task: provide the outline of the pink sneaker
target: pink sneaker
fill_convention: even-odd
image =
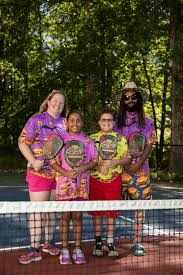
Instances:
[[[72,263],[69,251],[67,248],[63,248],[62,250],[61,248],[60,257],[59,255],[60,264],[67,264],[65,265],[69,264],[73,264]]]
[[[28,264],[35,261],[39,261],[43,259],[42,258],[41,252],[38,251],[32,248],[31,247],[30,252],[29,250],[26,254],[22,255],[19,257],[18,258],[19,263],[24,264]]]
[[[42,251],[49,254],[53,256],[59,255],[60,251],[60,249],[53,245],[48,243],[45,243],[42,248]]]
[[[75,264],[82,264],[86,263],[86,261],[85,256],[83,252],[80,248],[76,248],[73,250],[72,257],[72,258]]]

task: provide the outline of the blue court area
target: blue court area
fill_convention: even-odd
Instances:
[[[143,234],[144,238],[158,237],[159,238],[161,237],[166,238],[175,237],[180,234],[183,234],[183,210],[176,209],[172,210],[167,210],[147,210],[145,220],[143,224]],[[29,233],[29,229],[28,224],[29,214],[7,214],[5,215],[0,215],[0,225],[1,223],[0,232],[0,248],[11,248],[24,247],[30,245]],[[134,235],[134,211],[125,211],[125,213],[121,213],[121,216],[117,219],[116,224],[116,229],[115,236],[117,240],[124,238],[132,239]],[[83,215],[83,240],[94,240],[94,233],[93,222],[91,216],[85,213]],[[54,229],[54,241],[60,243],[60,229],[59,225],[61,214],[57,213],[53,215],[56,222]],[[70,240],[73,241],[74,239],[74,233],[72,222],[70,228]],[[104,218],[103,229],[103,235],[106,236],[106,222]],[[43,236],[44,239],[44,233]]]
[[[183,233],[183,210],[179,209],[156,209],[154,210],[146,210],[145,219],[143,226],[143,232],[144,238],[154,236],[173,237]],[[28,221],[30,216],[29,214],[13,214],[9,213],[5,215],[0,214],[0,248],[24,247],[29,245],[30,241]],[[27,189],[23,176],[21,176],[18,181],[16,186],[7,186],[7,177],[5,182],[1,181],[0,194],[0,201],[25,201],[29,200]],[[135,211],[126,211],[122,210],[116,222],[116,229],[115,236],[117,240],[124,238],[132,239],[134,235],[134,215]],[[159,186],[156,184],[153,185],[153,199],[183,199],[183,188],[166,186]],[[83,213],[83,240],[90,240],[94,239],[94,230],[92,218],[88,213]],[[53,213],[55,222],[54,229],[54,242],[60,242],[60,228],[59,224],[61,216],[61,213]],[[70,240],[74,240],[73,227],[72,223],[70,226]],[[105,237],[107,226],[104,218],[103,229],[104,235]],[[12,180],[11,176],[9,180]]]

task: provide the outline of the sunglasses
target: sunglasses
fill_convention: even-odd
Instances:
[[[132,100],[133,101],[138,99],[137,95],[135,94],[131,96],[124,95],[123,99],[124,97],[124,101],[127,101]]]

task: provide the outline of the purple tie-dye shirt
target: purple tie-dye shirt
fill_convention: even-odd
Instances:
[[[64,134],[64,146],[61,151],[57,157],[57,161],[61,166],[64,169],[68,171],[74,168],[76,165],[79,166],[83,164],[86,164],[93,161],[97,161],[98,155],[95,145],[94,141],[87,136],[83,133],[75,134],[69,133]],[[89,191],[89,181],[90,171],[85,172],[80,174],[76,179],[72,179],[68,177],[60,175],[56,176],[56,183],[57,181],[56,190],[56,200],[71,200],[84,199],[84,200],[88,199]]]
[[[25,143],[30,146],[35,158],[40,160],[44,160],[43,149],[43,147],[45,143],[50,135],[55,134],[61,137],[66,131],[66,129],[65,118],[61,117],[55,118],[51,116],[48,112],[44,112],[40,114],[36,114],[29,118],[29,119],[25,125],[20,135],[20,138],[21,142]],[[28,165],[28,169],[34,174],[48,178],[54,178],[55,176],[55,172],[52,168],[50,164],[50,162],[45,160],[45,163],[40,171],[36,171]]]
[[[137,132],[145,136],[146,140],[147,143],[151,144],[155,144],[156,142],[156,135],[153,122],[152,119],[146,117],[145,120],[145,126],[144,128],[140,128],[138,124],[137,114],[135,113],[128,113],[127,111],[127,116],[126,120],[127,122],[125,127],[116,129],[117,131],[128,139],[133,133]],[[150,171],[149,172],[149,167],[148,158],[141,167],[140,171],[137,172],[137,176],[142,176],[149,175]]]

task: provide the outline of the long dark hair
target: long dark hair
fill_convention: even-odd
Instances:
[[[122,94],[121,98],[120,103],[119,111],[117,117],[117,126],[118,128],[122,128],[126,126],[126,119],[127,105],[125,103],[125,91],[123,91]],[[138,120],[138,124],[140,128],[144,128],[145,126],[145,117],[143,104],[143,100],[142,96],[140,92],[136,90],[137,102],[137,110]]]

